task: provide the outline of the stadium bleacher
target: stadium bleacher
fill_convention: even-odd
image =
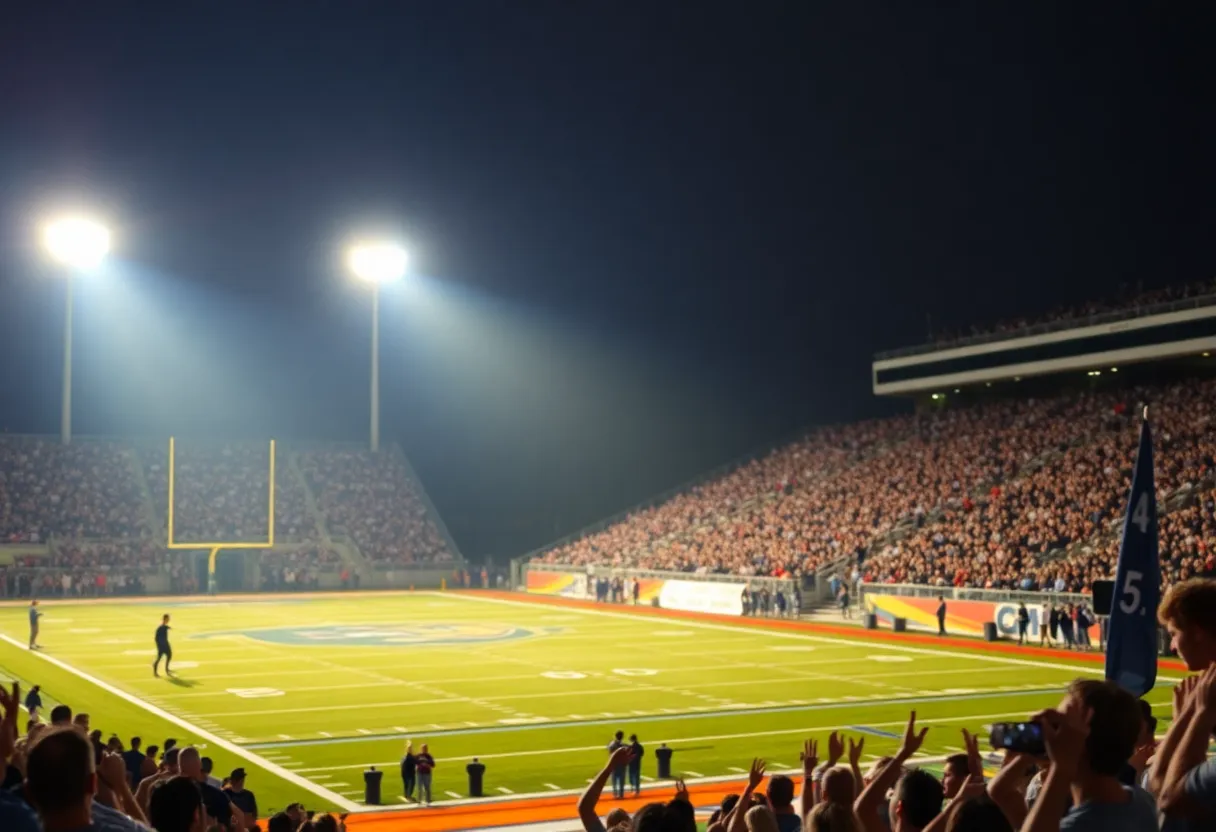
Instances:
[[[970,404],[941,405],[936,397],[915,415],[822,430],[660,504],[536,555],[535,562],[761,576],[805,575],[844,557],[854,559],[861,581],[1004,589],[1081,591],[1111,572],[1118,546],[1117,533],[1128,491],[1142,404],[1152,402],[1156,441],[1156,483],[1163,514],[1162,544],[1168,582],[1209,571],[1210,502],[1216,442],[1209,415],[1216,400],[1216,382],[1202,373],[1159,382],[1093,387],[1064,386],[1045,396],[1003,394]],[[1203,297],[1203,287],[1192,287],[1177,297]],[[1165,551],[1175,541],[1181,550]]]
[[[67,446],[52,438],[5,436],[0,437],[0,540],[16,553],[0,562],[0,590],[7,596],[84,596],[143,592],[148,579],[163,576],[166,591],[187,592],[199,589],[199,580],[182,552],[171,553],[164,546],[168,496],[168,459],[164,444],[83,438]],[[318,586],[318,575],[364,567],[373,571],[452,564],[459,560],[401,456],[348,449],[283,449],[275,467],[275,548],[250,550],[263,571],[263,585],[272,588]],[[266,443],[179,443],[176,456],[175,539],[178,543],[266,540],[268,529],[268,447]]]

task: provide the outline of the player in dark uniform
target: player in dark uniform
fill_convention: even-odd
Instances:
[[[156,629],[155,640],[157,651],[157,656],[153,665],[154,675],[159,677],[158,667],[161,659],[165,658],[165,670],[167,675],[172,675],[170,664],[172,657],[172,651],[169,642],[169,625],[170,615],[164,614],[162,624]]]

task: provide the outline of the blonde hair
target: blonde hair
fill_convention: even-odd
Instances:
[[[806,819],[804,825],[805,832],[858,832],[859,828],[856,818],[851,808],[834,803],[821,803],[816,805]]]
[[[748,809],[745,820],[749,832],[778,832],[777,822],[771,809],[763,805],[758,805]]]

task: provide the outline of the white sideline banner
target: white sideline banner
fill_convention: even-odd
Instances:
[[[746,584],[738,583],[704,582],[677,580],[666,580],[663,585],[659,595],[659,605],[663,608],[676,610],[738,616],[743,615],[742,594],[746,588]]]

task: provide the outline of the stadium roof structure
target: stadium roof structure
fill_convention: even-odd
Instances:
[[[1122,365],[1181,358],[1216,351],[1216,297],[1210,296],[1105,315],[1098,321],[1089,319],[999,334],[946,345],[928,346],[877,355],[872,365],[872,384],[875,395],[920,395],[949,388],[1004,381]]]

